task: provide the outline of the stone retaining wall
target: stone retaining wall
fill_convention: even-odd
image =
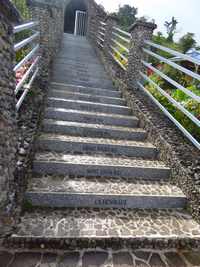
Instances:
[[[15,83],[13,69],[14,56],[13,45],[13,40],[12,23],[20,22],[20,17],[17,11],[9,1],[3,1],[1,2],[0,17],[0,62],[1,60],[0,69],[0,237],[2,234],[6,235],[10,231],[10,227],[13,223],[12,216],[14,212],[13,207],[15,196],[15,177],[14,175],[15,171],[16,159],[17,137],[17,132],[15,110],[15,99],[14,95]]]
[[[34,0],[28,0],[27,2],[30,10],[32,19],[40,22],[39,23],[38,29],[40,32],[40,37],[39,41],[40,45],[40,53],[41,57],[40,66],[40,75],[42,79],[47,81],[49,76],[50,72],[49,72],[51,64],[61,45],[63,35],[64,19],[64,14],[63,5],[58,3],[57,1],[51,2],[50,0],[48,3],[44,1]]]
[[[99,5],[93,0],[86,0],[87,9],[88,15],[88,23],[87,36],[90,41],[95,45],[96,45],[96,35],[98,31],[98,28],[100,24],[100,21],[104,21],[106,19],[107,15],[107,14],[100,5]]]

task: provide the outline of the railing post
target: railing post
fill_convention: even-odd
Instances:
[[[141,21],[142,20],[138,20],[130,29],[131,37],[130,50],[128,58],[128,64],[126,76],[126,81],[127,85],[134,89],[138,88],[137,82],[140,78],[139,72],[144,70],[144,68],[141,62],[142,59],[145,59],[146,56],[142,49],[144,45],[144,41],[146,40],[150,40],[152,39],[153,31],[156,29],[157,25],[153,23]]]
[[[90,39],[93,44],[96,44],[96,35],[98,30],[99,24],[99,23],[102,19],[103,21],[106,16],[107,16],[104,10],[99,6],[93,0],[90,0],[86,1],[87,6],[88,20],[87,31],[87,35],[88,39]]]
[[[110,61],[112,60],[111,55],[109,53],[110,49],[111,51],[110,47],[112,40],[111,42],[112,37],[113,27],[117,26],[118,19],[114,16],[111,16],[111,15],[107,17],[105,23],[106,23],[105,30],[106,28],[105,32],[104,41],[104,46],[103,50],[107,60]]]
[[[39,2],[35,0],[27,0],[28,4],[31,14],[33,20],[39,21],[38,31],[40,32],[40,54],[41,58],[40,63],[40,68],[39,75],[43,82],[47,82],[49,75],[49,68],[52,61],[54,57],[58,51],[61,44],[63,33],[63,15],[64,17],[62,6],[56,3],[55,4],[44,2]]]
[[[15,96],[14,92],[15,88],[15,75],[13,69],[15,57],[13,46],[13,29],[12,24],[19,23],[20,19],[18,12],[10,2],[10,1],[1,0],[0,17],[0,91],[0,237],[9,233],[13,223],[15,200],[15,193],[17,190],[15,183],[15,175],[17,140],[17,133],[15,105]]]

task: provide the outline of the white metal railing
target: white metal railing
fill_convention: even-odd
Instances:
[[[97,37],[97,43],[100,48],[104,48],[104,44],[106,31],[106,23],[105,23],[102,21],[100,21],[100,24],[98,28]]]
[[[197,128],[200,128],[200,120],[191,112],[183,105],[185,104],[174,99],[172,95],[163,89],[154,81],[144,73],[140,72],[141,79],[147,83],[153,86],[153,88],[168,100],[176,109],[180,111],[190,120],[195,124]],[[167,108],[160,103],[152,93],[148,90],[141,81],[138,81],[138,85],[158,106],[164,113],[182,132],[199,150],[200,148],[200,143],[167,109]],[[189,97],[194,100],[198,103],[200,103],[200,96],[193,92],[162,72],[162,70],[157,68],[150,63],[142,59],[142,64],[148,69],[155,73],[160,77],[176,88],[180,90]],[[149,49],[143,47],[143,51],[147,54],[155,58],[160,62],[164,63],[199,81],[200,81],[200,75],[184,67],[173,62],[171,59],[161,56],[155,52],[153,52]],[[157,44],[149,41],[144,41],[148,46],[159,49],[159,50],[164,51],[174,56],[177,56],[182,59],[189,61],[195,64],[200,65],[199,61],[189,56]]]
[[[117,64],[125,71],[127,70],[126,66],[128,62],[129,45],[130,43],[131,38],[131,34],[120,29],[121,28],[113,27],[112,35],[111,39],[112,43],[110,46],[111,51],[110,54]]]
[[[25,23],[21,25],[15,26],[13,30],[14,34],[20,32],[24,30],[27,30],[36,26],[40,23],[33,21],[31,22]]]
[[[113,29],[117,31],[118,32],[119,32],[124,35],[128,37],[130,39],[131,38],[131,34],[127,32],[120,29],[121,28],[113,27]]]
[[[21,73],[20,78],[17,82],[15,89],[15,94],[17,99],[16,110],[18,111],[20,108],[34,81],[38,73],[38,66],[40,57],[38,56],[39,46],[37,39],[39,36],[39,32],[35,32],[33,33],[34,27],[38,25],[38,22],[36,22],[32,21],[21,25],[15,26],[13,30],[14,34],[16,34],[22,32],[26,30],[30,30],[33,34],[30,37],[28,37],[14,45],[14,49],[16,53],[17,52],[22,49],[26,47],[30,48],[28,53],[15,65],[13,69],[15,73],[15,74],[17,78],[17,74]],[[23,71],[26,67],[26,70],[23,74]]]
[[[105,23],[106,22],[100,21],[100,24],[104,26],[108,25]]]

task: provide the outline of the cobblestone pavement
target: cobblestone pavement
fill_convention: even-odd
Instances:
[[[122,250],[118,251],[106,250],[89,250],[74,251],[58,252],[45,252],[47,253],[39,252],[0,252],[0,267],[200,267],[200,255],[199,251],[186,251],[166,250],[162,251],[152,250]]]

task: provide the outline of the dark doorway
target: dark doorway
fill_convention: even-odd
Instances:
[[[74,33],[75,22],[76,12],[77,10],[86,12],[87,10],[87,8],[83,0],[72,0],[67,6],[65,10],[65,15],[64,28],[64,32],[67,33]]]

